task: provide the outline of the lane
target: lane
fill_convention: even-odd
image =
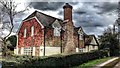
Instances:
[[[2,64],[0,60],[0,68],[2,68]]]
[[[116,68],[120,68],[120,61],[113,67]]]

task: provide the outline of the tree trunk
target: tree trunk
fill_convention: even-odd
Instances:
[[[7,52],[8,50],[5,38],[3,41],[2,48],[2,56],[7,56]]]

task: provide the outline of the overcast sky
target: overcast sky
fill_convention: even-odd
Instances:
[[[105,2],[99,1],[101,2],[94,2],[96,1],[91,2],[90,0],[87,1],[85,0],[87,2],[82,2],[84,0],[80,0],[82,1],[80,2],[69,2],[69,0],[68,0],[68,3],[73,6],[73,21],[75,26],[77,27],[81,26],[85,32],[85,33],[90,34],[101,35],[103,33],[104,29],[106,29],[108,27],[112,27],[112,26],[117,18],[117,9],[118,3],[116,0],[116,2],[112,0]],[[14,22],[15,27],[14,31],[15,33],[18,29],[18,26],[21,24],[22,20],[28,16],[29,15],[36,10],[40,10],[39,11],[52,16],[63,20],[63,6],[66,2],[40,2],[36,1],[35,3],[35,1],[33,2],[32,3],[29,8],[29,11],[27,11],[23,13],[16,16],[15,23]],[[24,9],[24,7],[27,5],[22,3],[23,4],[19,5],[20,7],[16,10],[18,11]],[[26,2],[25,0],[24,2]],[[28,5],[28,2],[27,3]]]

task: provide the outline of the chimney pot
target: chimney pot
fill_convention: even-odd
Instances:
[[[72,22],[72,6],[67,3],[63,6],[64,12],[64,20],[68,20]]]
[[[70,5],[68,4],[70,3],[67,3],[63,6],[64,10],[66,8],[72,8],[70,9],[74,8]]]

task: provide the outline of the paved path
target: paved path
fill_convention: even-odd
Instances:
[[[119,58],[120,57],[116,57],[114,58],[113,58],[101,64],[98,65],[96,65],[101,67],[104,66],[109,63],[114,61],[115,60]]]
[[[118,59],[120,57],[115,57],[111,59],[106,61],[106,62],[100,64],[95,66],[95,67],[92,68],[110,68],[108,67],[103,67],[112,62],[113,62],[113,61]],[[120,68],[120,62],[114,67],[115,68]]]
[[[116,68],[120,68],[120,61],[113,67]]]
[[[2,68],[2,64],[0,60],[0,68]]]

